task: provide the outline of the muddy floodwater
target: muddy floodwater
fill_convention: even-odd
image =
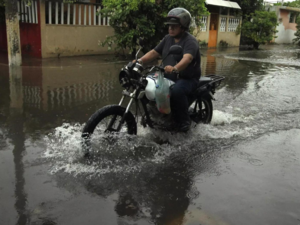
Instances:
[[[212,124],[200,125],[187,134],[172,134],[143,128],[139,123],[137,136],[124,136],[113,142],[99,137],[96,141],[93,161],[84,161],[80,141],[81,131],[89,116],[98,109],[108,104],[119,104],[122,90],[118,80],[118,73],[127,61],[112,61],[103,56],[96,56],[38,60],[24,59],[23,67],[11,69],[5,64],[5,57],[0,57],[0,111],[0,225],[26,224],[41,225],[80,225],[84,224],[129,225],[138,224],[181,225],[300,225],[300,50],[292,46],[265,46],[260,51],[240,51],[236,48],[202,51],[202,73],[222,75],[226,77],[215,96]]]

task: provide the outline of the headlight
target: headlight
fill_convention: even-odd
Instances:
[[[144,69],[142,65],[137,62],[136,63],[133,69],[134,72],[139,74],[140,77]]]
[[[130,75],[129,71],[125,68],[122,68],[122,69],[119,74],[119,81],[122,87],[126,89],[130,88],[131,84],[130,79]]]

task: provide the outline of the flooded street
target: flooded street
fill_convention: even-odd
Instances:
[[[119,103],[122,90],[118,80],[118,73],[127,62],[111,62],[103,56],[98,56],[35,60],[25,59],[23,68],[9,69],[0,56],[0,134],[0,225],[23,224],[43,225],[66,224],[144,225],[148,224],[169,225],[249,225],[257,224],[290,225],[300,225],[300,50],[292,46],[265,46],[262,51],[240,51],[235,48],[202,51],[202,74],[218,74],[226,77],[215,96],[212,124],[198,126],[188,134],[172,134],[143,128],[139,123],[137,136],[126,136],[113,143],[99,138],[94,160],[88,162],[84,160],[80,142],[81,131],[89,116],[105,105]]]

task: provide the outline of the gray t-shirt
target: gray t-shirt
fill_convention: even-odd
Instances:
[[[180,72],[180,78],[187,79],[199,79],[201,75],[201,69],[200,67],[201,63],[201,59],[199,47],[197,40],[192,35],[187,32],[185,32],[185,33],[178,43],[175,43],[175,39],[169,35],[165,35],[164,39],[153,49],[157,52],[164,58],[167,54],[169,50],[172,45],[180,45],[183,49],[183,54],[182,56],[176,56],[170,55],[165,59],[163,64],[166,66],[167,65],[175,66],[182,58],[184,54],[188,53],[192,55],[193,59],[186,69]],[[165,74],[166,77],[170,79],[175,81],[177,80],[176,75],[172,73],[173,74]]]

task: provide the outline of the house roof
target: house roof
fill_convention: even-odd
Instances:
[[[223,7],[233,8],[240,9],[242,8],[237,4],[239,3],[229,1],[219,0],[207,0],[204,2],[208,5],[213,5]]]
[[[300,8],[293,7],[281,6],[278,8],[290,11],[300,12]]]

